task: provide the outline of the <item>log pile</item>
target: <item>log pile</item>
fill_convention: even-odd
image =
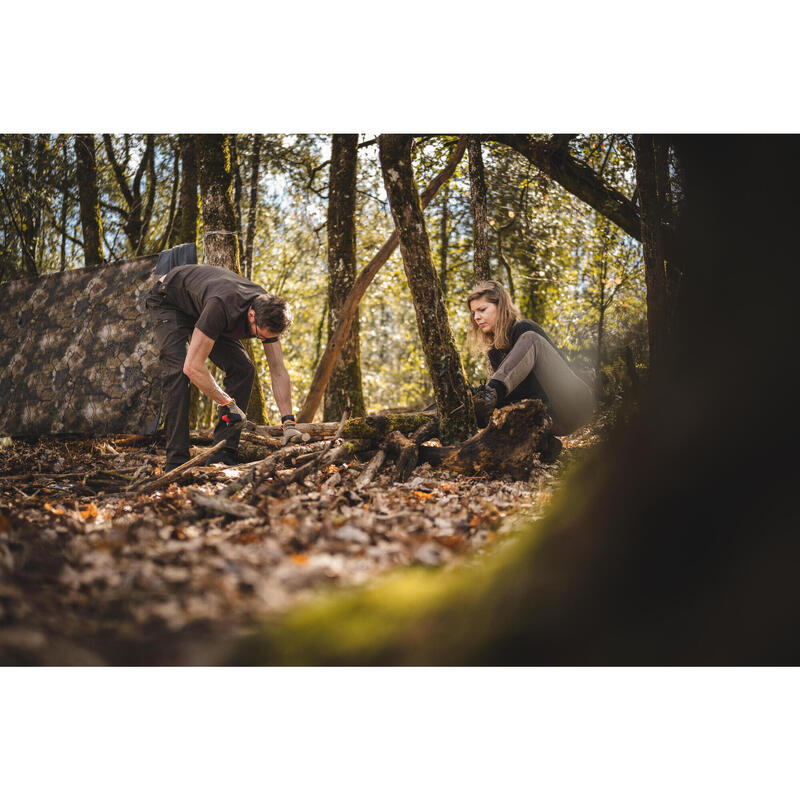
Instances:
[[[303,482],[314,475],[333,466],[355,461],[354,468],[361,473],[355,481],[355,488],[362,489],[369,485],[389,462],[393,463],[393,481],[406,482],[417,464],[425,462],[467,475],[508,476],[516,480],[527,479],[534,465],[534,456],[542,447],[550,431],[552,423],[544,405],[539,400],[527,400],[495,411],[487,427],[460,444],[447,447],[437,446],[438,418],[427,412],[383,414],[331,423],[297,424],[305,442],[282,447],[279,427],[247,424],[241,435],[239,455],[245,471],[216,495],[220,509],[235,493],[253,504],[266,494],[281,494],[290,484]],[[135,476],[127,490],[132,493],[147,493],[190,478],[193,470],[221,448],[221,444],[198,448],[192,460],[170,472],[156,476]],[[212,442],[212,429],[194,431],[192,438],[193,444],[206,445]],[[142,444],[141,437],[126,437],[114,441],[115,446]],[[237,507],[236,516],[246,512]]]

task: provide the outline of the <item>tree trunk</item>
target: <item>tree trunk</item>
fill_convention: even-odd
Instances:
[[[98,193],[96,159],[94,139],[93,134],[77,134],[74,144],[76,154],[77,172],[80,212],[86,266],[94,266],[103,263],[102,235],[102,221]]]
[[[440,254],[439,275],[441,288],[443,297],[447,298],[447,263],[449,240],[449,232],[448,228],[449,214],[449,184],[444,187],[442,195],[442,206],[440,218]]]
[[[321,401],[325,388],[346,340],[358,306],[372,280],[394,251],[398,242],[396,229],[367,266],[360,271],[341,311],[339,324],[331,337],[317,366],[305,401],[297,416],[298,422],[312,422]],[[420,197],[422,208],[425,209],[440,187],[450,179],[466,149],[466,137],[461,137],[443,169],[429,185]]]
[[[263,134],[256,134],[254,138],[251,168],[250,191],[247,229],[244,262],[244,275],[252,281],[253,269],[253,253],[258,207],[258,192],[260,161],[260,156],[263,139]]]
[[[356,235],[355,212],[358,134],[333,134],[332,141],[327,227],[328,231],[328,264],[329,272],[328,295],[328,334],[330,339],[338,324],[342,309],[356,279]],[[341,355],[333,371],[325,392],[323,420],[339,420],[348,407],[352,416],[363,416],[365,412],[359,350],[359,317],[357,309]]]
[[[244,266],[244,246],[242,230],[242,214],[241,210],[242,190],[241,168],[238,144],[238,136],[230,133],[229,138],[231,153],[231,165],[233,177],[233,201],[236,223],[237,242],[239,247],[239,260],[242,267]]]
[[[196,136],[188,134],[179,134],[179,146],[181,157],[181,181],[177,224],[174,228],[169,243],[170,247],[182,244],[197,244],[198,210],[198,181],[196,151]]]
[[[668,136],[657,134],[654,138],[654,155],[656,179],[656,190],[660,205],[659,212],[665,259],[665,273],[667,304],[667,323],[669,330],[674,331],[678,322],[676,316],[678,305],[682,275],[677,260],[673,245],[675,225],[670,177],[670,166]]]
[[[66,271],[66,252],[67,230],[68,202],[69,197],[68,192],[69,183],[68,178],[68,164],[69,166],[67,136],[61,135],[62,164],[61,195],[60,218],[60,232],[61,236],[60,245],[60,256],[59,267],[61,272]]]
[[[438,280],[433,266],[430,247],[419,197],[414,180],[411,161],[411,137],[406,135],[383,135],[379,137],[380,161],[388,198],[399,239],[404,266],[416,313],[418,329],[440,416],[440,435],[444,443],[465,440],[477,429],[472,399],[449,324]]]
[[[658,375],[663,366],[664,353],[668,347],[669,332],[664,243],[661,233],[661,216],[662,202],[659,197],[657,187],[654,136],[638,134],[634,136],[637,181],[641,213],[641,236],[644,253],[647,296],[646,300],[648,325],[649,355],[649,366],[651,375]]]
[[[230,152],[228,137],[224,135],[197,135],[197,155],[202,198],[205,263],[223,267],[240,274],[239,249],[237,242],[235,213],[233,206]],[[266,419],[262,385],[256,369],[256,377],[246,413],[249,419],[262,425]],[[251,361],[255,364],[252,341],[248,339],[243,342]]]
[[[489,263],[489,232],[487,206],[487,196],[480,138],[475,135],[470,135],[468,141],[470,187],[470,202],[473,220],[474,264],[474,277],[476,283],[491,279],[491,271]]]

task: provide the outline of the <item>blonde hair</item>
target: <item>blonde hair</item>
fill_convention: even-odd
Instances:
[[[521,319],[522,315],[505,288],[499,283],[492,280],[479,282],[469,294],[466,300],[466,305],[470,315],[470,329],[467,335],[467,343],[472,351],[478,353],[485,353],[493,347],[500,349],[508,348],[510,330],[515,322]],[[471,301],[483,298],[497,306],[496,324],[493,333],[483,333],[475,322],[471,307]]]

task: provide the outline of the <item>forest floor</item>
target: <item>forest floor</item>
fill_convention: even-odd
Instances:
[[[0,665],[140,665],[213,663],[213,643],[247,629],[252,622],[289,609],[326,587],[361,585],[390,570],[416,564],[447,569],[503,543],[521,517],[541,517],[565,471],[599,441],[598,427],[589,425],[564,440],[562,456],[554,466],[536,462],[529,481],[468,477],[422,464],[402,483],[393,482],[391,464],[362,490],[353,488],[363,463],[334,464],[276,493],[264,495],[240,517],[207,509],[197,497],[215,494],[243,474],[245,467],[197,467],[173,484],[146,494],[125,493],[131,478],[141,471],[163,469],[163,451],[120,446],[113,437],[84,440],[45,438],[32,442],[13,440],[0,449]]]

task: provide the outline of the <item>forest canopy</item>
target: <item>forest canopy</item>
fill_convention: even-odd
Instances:
[[[195,240],[201,264],[207,256],[194,136],[150,134],[5,134],[0,137],[0,278],[2,282],[159,252],[176,244]],[[507,287],[523,313],[550,330],[577,371],[603,393],[611,392],[624,355],[641,369],[647,362],[646,289],[641,242],[547,174],[515,147],[485,135],[471,145],[480,149],[486,190],[488,273]],[[324,134],[247,134],[226,135],[242,273],[274,293],[285,296],[294,310],[295,325],[283,345],[297,399],[304,398],[330,333],[327,209],[330,196],[332,136]],[[368,411],[392,407],[423,408],[433,397],[399,249],[395,250],[370,285],[360,305],[359,343],[364,402]],[[424,210],[432,257],[468,380],[473,383],[486,378],[484,363],[463,347],[469,319],[463,300],[475,281],[474,227],[471,200],[470,158],[466,155]],[[379,250],[394,229],[381,171],[376,135],[357,136],[355,218],[355,264],[360,270]],[[635,190],[634,144],[630,135],[590,134],[564,137],[569,162],[591,171],[604,186],[631,200]],[[444,135],[415,136],[412,152],[414,178],[420,191],[442,170],[459,137]],[[95,211],[81,207],[96,187]],[[269,414],[276,414],[272,397],[265,397]],[[545,135],[528,137],[535,144],[549,141]]]

